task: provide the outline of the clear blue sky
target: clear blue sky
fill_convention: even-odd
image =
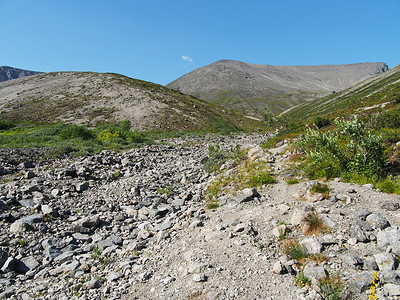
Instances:
[[[341,64],[363,62],[386,62],[391,68],[400,63],[400,17],[400,0],[285,0],[197,0],[50,0],[0,0],[0,66],[4,65],[26,69],[42,71],[80,71],[113,72],[144,80],[166,84],[188,72],[221,59],[230,59],[259,64],[290,65]]]

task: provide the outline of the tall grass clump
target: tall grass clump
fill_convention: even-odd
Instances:
[[[304,167],[306,174],[309,178],[325,178],[343,177],[349,174],[358,175],[364,175],[370,178],[378,178],[382,176],[384,172],[384,165],[386,161],[382,140],[380,136],[367,129],[366,125],[356,116],[350,121],[336,119],[335,122],[337,128],[330,131],[325,131],[308,128],[304,136],[296,145],[299,150],[304,153],[306,157]]]

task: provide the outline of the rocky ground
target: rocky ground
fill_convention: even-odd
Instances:
[[[363,186],[344,183],[338,179],[326,183],[329,187],[329,195],[311,194],[311,187],[320,183],[303,179],[297,184],[288,185],[284,180],[294,172],[287,169],[290,152],[285,144],[266,152],[257,146],[263,142],[263,137],[256,135],[231,137],[204,137],[169,140],[167,145],[156,145],[121,153],[106,151],[88,157],[41,161],[32,158],[44,155],[42,150],[17,150],[0,152],[2,183],[0,187],[0,298],[21,299],[322,299],[324,288],[320,283],[325,276],[339,277],[343,284],[345,298],[367,299],[374,270],[380,280],[376,294],[382,299],[397,299],[400,295],[400,273],[397,269],[400,252],[400,231],[399,196],[389,195],[379,192],[370,185]],[[217,176],[204,171],[201,162],[207,157],[209,144],[218,144],[225,148],[237,145],[250,149],[249,159],[267,161],[279,182],[222,196],[219,209],[206,210],[205,193],[208,185]],[[285,239],[299,242],[311,257],[303,261],[294,260],[285,253]],[[305,220],[311,213],[323,220],[324,228],[320,234],[304,235]],[[311,286],[300,287],[292,283],[299,273],[311,279]],[[235,169],[228,164],[224,166],[224,173],[235,174]]]

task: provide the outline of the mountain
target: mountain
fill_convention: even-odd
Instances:
[[[130,120],[133,128],[141,130],[166,131],[193,130],[215,130],[230,128],[251,128],[260,126],[257,121],[230,113],[214,105],[160,85],[123,76],[118,74],[86,72],[54,72],[25,77],[0,83],[0,117],[13,120],[36,122],[62,122],[80,124],[91,126],[106,122],[116,122],[126,119]]]
[[[34,75],[42,73],[40,72],[32,71],[21,69],[5,66],[0,66],[0,82],[5,81],[6,81],[22,77]]]
[[[257,108],[262,110],[267,104],[272,112],[278,113],[297,105],[350,87],[365,79],[388,71],[388,66],[384,63],[363,63],[340,65],[294,66],[277,66],[252,64],[230,60],[221,60],[197,69],[168,84],[167,86],[185,93],[238,112],[255,116]]]
[[[400,64],[388,71],[375,77],[372,77],[365,80],[352,87],[337,93],[332,94],[322,98],[311,101],[288,110],[282,113],[289,118],[296,120],[306,120],[318,116],[328,117],[332,119],[339,116],[344,117],[353,114],[372,114],[379,111],[394,109],[400,102]]]

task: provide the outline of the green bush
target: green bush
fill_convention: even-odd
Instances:
[[[10,121],[4,120],[5,119],[0,119],[0,130],[7,130],[12,128],[16,126]]]
[[[329,178],[338,177],[347,173],[363,174],[370,177],[383,175],[384,165],[386,161],[381,137],[369,131],[364,124],[356,115],[352,120],[348,121],[340,120],[336,120],[337,130],[325,132],[308,128],[305,135],[296,145],[299,150],[306,154],[306,159],[304,169],[308,177],[312,178],[323,177]]]
[[[314,123],[317,127],[319,129],[326,126],[330,125],[330,121],[329,119],[325,117],[319,117],[321,116],[314,118]]]
[[[94,138],[94,135],[91,130],[83,126],[79,126],[74,124],[70,125],[64,125],[66,126],[60,133],[60,137],[63,139],[72,139],[77,138],[85,140]]]
[[[400,113],[398,109],[394,109],[396,110],[386,111],[382,112],[375,115],[371,118],[371,120],[373,128],[377,129],[386,128],[400,128]]]

